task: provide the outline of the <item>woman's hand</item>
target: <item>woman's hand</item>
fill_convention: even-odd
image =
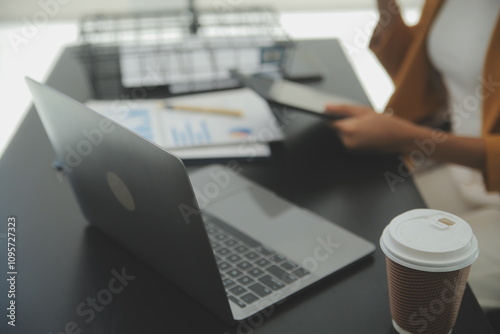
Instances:
[[[338,115],[349,116],[340,120],[331,122],[331,127],[338,131],[340,137],[343,143],[348,149],[366,151],[376,151],[386,153],[405,153],[411,147],[413,147],[413,141],[417,136],[418,132],[424,129],[408,121],[396,116],[391,116],[384,114],[379,114],[369,107],[352,105],[327,105],[325,112]]]
[[[325,112],[349,117],[331,122],[331,127],[337,130],[342,141],[347,148],[355,150],[365,150],[389,153],[399,153],[408,156],[412,159],[412,152],[418,152],[426,157],[438,161],[453,163],[475,168],[486,174],[486,146],[484,138],[461,137],[417,125],[399,117],[376,113],[370,108],[364,106],[344,105],[327,105]]]

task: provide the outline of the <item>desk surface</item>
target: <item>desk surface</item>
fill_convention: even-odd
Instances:
[[[89,228],[82,216],[67,182],[60,182],[51,167],[54,154],[37,114],[31,109],[0,161],[0,191],[1,233],[6,233],[7,217],[14,215],[17,219],[17,260],[18,272],[16,286],[17,323],[15,328],[6,325],[5,315],[1,315],[0,328],[2,333],[32,333],[124,333],[342,333],[395,333],[391,324],[388,302],[384,257],[379,248],[372,256],[330,277],[263,314],[252,318],[236,327],[229,327],[111,240],[94,228]],[[312,116],[290,113],[284,141],[273,145],[273,158],[269,161],[242,162],[243,174],[298,205],[305,207],[376,244],[385,225],[397,214],[424,205],[411,179],[407,177],[391,191],[384,175],[388,172],[398,173],[401,162],[396,156],[360,156],[346,152],[333,132],[323,123]],[[301,41],[300,46],[312,51],[318,61],[325,66],[325,79],[316,86],[360,99],[367,99],[337,42],[332,40]],[[91,95],[82,69],[75,59],[72,48],[63,53],[47,83],[84,102]],[[467,287],[454,334],[467,333],[493,333],[472,292]],[[117,272],[123,271],[135,277],[119,292],[109,294],[109,283]],[[0,280],[0,310],[7,310],[6,281]],[[1,248],[0,269],[5,270],[7,266],[6,238],[0,238]],[[102,302],[93,309],[89,305],[95,297]]]

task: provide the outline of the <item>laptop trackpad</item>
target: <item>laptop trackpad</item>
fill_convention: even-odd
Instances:
[[[305,211],[285,201],[271,192],[255,187],[249,187],[242,191],[209,205],[206,209],[227,223],[237,228],[241,231],[258,240],[270,245],[276,245],[282,242],[290,242],[291,238],[300,238],[310,233],[311,229],[318,227],[313,224],[316,219]]]

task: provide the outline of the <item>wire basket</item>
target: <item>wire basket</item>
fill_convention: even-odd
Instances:
[[[280,25],[277,13],[272,10],[264,8],[248,8],[244,9],[204,10],[195,12],[189,11],[173,11],[89,16],[82,19],[80,23],[80,56],[86,67],[94,92],[94,97],[98,99],[139,98],[153,98],[232,88],[239,86],[238,81],[230,75],[230,71],[235,69],[245,73],[283,73],[290,49],[294,47],[293,42]]]

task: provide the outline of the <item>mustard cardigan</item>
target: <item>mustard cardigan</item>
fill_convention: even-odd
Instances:
[[[414,121],[424,121],[432,116],[438,110],[446,106],[447,102],[447,93],[439,74],[431,64],[426,47],[426,40],[430,26],[444,0],[427,0],[424,5],[419,23],[410,27],[406,25],[399,13],[394,13],[388,18],[392,21],[389,29],[384,28],[387,18],[381,19],[370,42],[370,47],[393,80],[395,86],[395,90],[387,105],[386,110],[391,110],[398,116]],[[486,146],[486,172],[484,176],[485,183],[489,191],[500,191],[500,18],[497,23],[490,42],[483,70],[481,98],[483,105],[482,133]]]

